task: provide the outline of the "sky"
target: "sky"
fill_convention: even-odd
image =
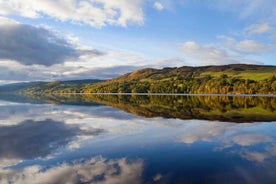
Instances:
[[[42,81],[88,79],[108,79],[142,68],[150,67],[154,68],[209,65],[221,65],[238,63],[268,65],[276,65],[276,21],[275,0],[148,0],[21,0],[0,0],[0,84],[28,81]]]

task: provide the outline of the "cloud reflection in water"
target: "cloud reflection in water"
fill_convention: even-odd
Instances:
[[[30,183],[37,184],[46,183],[50,184],[59,183],[82,183],[115,184],[126,183],[137,184],[142,183],[141,177],[143,169],[143,161],[138,159],[139,160],[128,160],[125,158],[106,160],[108,159],[98,156],[85,161],[79,160],[75,161],[71,164],[67,163],[64,163],[48,169],[44,169],[37,165],[27,167],[21,170],[11,170],[13,169],[0,170],[0,183]]]
[[[223,182],[226,175],[235,179],[243,178],[239,181],[252,181],[259,171],[254,164],[263,166],[265,172],[272,168],[270,163],[275,163],[276,150],[274,133],[276,128],[275,123],[246,123],[240,124],[215,121],[167,119],[161,118],[148,118],[140,117],[106,106],[82,106],[62,105],[58,106],[41,104],[37,105],[15,105],[3,104],[2,109],[7,110],[0,113],[4,115],[0,121],[0,183],[39,183],[43,180],[47,183],[130,183],[157,182],[161,183],[174,181],[175,177],[179,177],[179,181],[188,181],[193,169],[202,173],[202,178],[209,176]],[[197,159],[202,161],[206,168],[197,166]],[[228,170],[217,169],[215,164],[222,164],[220,166]],[[198,146],[204,145],[204,150],[197,150]],[[268,171],[267,177],[274,179]],[[176,168],[180,169],[175,173],[171,171]],[[156,170],[148,171],[148,166]],[[212,155],[221,156],[214,159]],[[231,169],[231,173],[227,173]]]
[[[81,130],[78,126],[65,124],[64,122],[55,121],[51,119],[47,119],[43,121],[36,121],[30,120],[24,121],[16,125],[8,126],[0,126],[0,158],[10,159],[14,158],[21,159],[33,159],[39,157],[44,157],[50,154],[54,151],[61,147],[66,145],[72,141],[77,136],[81,136],[85,135],[90,136],[101,134],[105,130],[99,129]]]

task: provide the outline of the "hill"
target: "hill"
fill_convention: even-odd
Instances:
[[[239,64],[232,64],[234,65],[213,66],[191,67],[186,66],[178,68],[170,68],[156,69],[148,68],[135,71],[107,81],[94,84],[89,84],[79,91],[86,93],[170,93],[205,94],[276,94],[276,66],[253,65]]]
[[[22,94],[64,93],[133,93],[165,93],[198,94],[276,94],[276,66],[253,65],[239,64],[231,64],[233,65],[213,66],[191,67],[186,66],[178,68],[167,68],[159,69],[147,68],[135,71],[106,81],[96,80],[61,81],[57,81],[53,82],[22,85],[15,89]]]

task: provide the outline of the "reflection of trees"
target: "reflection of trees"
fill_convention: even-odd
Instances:
[[[138,184],[143,182],[141,177],[143,169],[143,160],[136,160],[130,161],[125,158],[108,160],[104,158],[100,157],[95,157],[85,161],[76,161],[71,164],[67,164],[67,163],[56,166],[46,170],[38,166],[33,166],[27,167],[21,170],[11,170],[13,169],[0,170],[0,182],[7,183],[46,183],[50,184],[63,183],[83,183],[114,184],[125,183]]]
[[[31,98],[49,103],[62,104],[89,105],[103,104],[115,107],[140,116],[149,117],[161,117],[187,119],[200,119],[215,120],[237,122],[271,121],[276,121],[276,97],[236,96],[175,96],[141,95],[143,96],[135,95],[104,95],[84,94],[80,95],[74,94],[52,94],[40,96],[31,96]]]
[[[250,96],[244,97],[222,96],[135,96],[101,95],[86,95],[82,97],[86,100],[109,105],[140,116],[151,117],[156,117],[158,116],[171,118],[190,119],[203,119],[227,121],[238,122],[268,121],[276,120],[276,98],[270,97],[254,97]]]

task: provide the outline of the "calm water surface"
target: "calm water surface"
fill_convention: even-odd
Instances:
[[[3,97],[0,101],[0,183],[119,183],[137,184],[142,183],[217,183],[222,184],[231,183],[276,183],[276,97],[190,97],[106,96],[92,96],[33,98],[29,100]]]

